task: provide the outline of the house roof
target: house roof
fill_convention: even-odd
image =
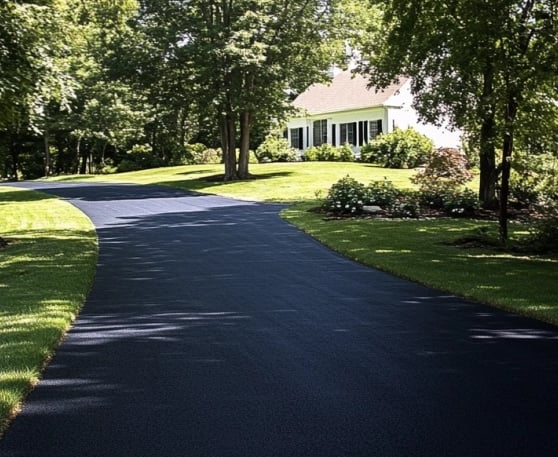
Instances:
[[[407,82],[408,78],[401,78],[399,82],[392,84],[386,88],[378,91],[374,88],[368,88],[369,81],[364,77],[359,74],[355,74],[350,71],[344,71],[333,78],[332,82],[325,84],[315,84],[311,86],[304,92],[299,95],[293,102],[294,106],[309,113],[310,115],[321,114],[367,108],[387,105],[389,98],[397,93],[398,90]]]

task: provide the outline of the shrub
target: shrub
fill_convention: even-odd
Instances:
[[[546,253],[549,252],[558,253],[558,208],[553,207],[549,209],[543,217],[533,225],[530,235],[527,241],[527,246],[532,250],[536,252]]]
[[[319,146],[313,146],[307,149],[303,157],[303,160],[308,161],[354,161],[354,154],[351,146],[346,143],[339,147],[335,147],[330,144],[325,143]]]
[[[396,188],[391,181],[386,179],[382,181],[372,181],[365,189],[365,200],[367,204],[380,206],[385,209],[392,208],[402,196],[402,192]]]
[[[344,144],[338,147],[337,148],[339,156],[339,160],[345,162],[350,162],[354,161],[355,157],[354,152],[352,146],[348,143],[342,143]]]
[[[350,177],[346,176],[333,185],[330,189],[323,207],[327,210],[335,213],[344,214],[360,214],[364,205],[365,191],[365,185]]]
[[[125,158],[117,165],[117,172],[126,172],[159,167],[163,165],[163,161],[160,158],[153,154],[151,146],[147,144],[141,145],[137,144],[132,147],[132,149],[127,152]]]
[[[391,215],[395,217],[410,218],[417,218],[421,215],[421,210],[420,203],[418,197],[414,192],[409,191],[407,192],[402,192],[400,196],[394,202],[390,209]]]
[[[444,196],[443,203],[443,209],[449,216],[456,217],[464,217],[473,215],[479,207],[479,202],[477,194],[472,190],[465,188],[466,189],[459,190],[453,189]]]
[[[412,182],[422,188],[428,187],[443,182],[445,186],[455,188],[468,182],[473,179],[473,175],[468,168],[468,160],[459,150],[452,148],[438,148],[429,155],[424,168],[411,178]]]
[[[433,143],[429,138],[419,133],[411,127],[405,130],[396,129],[392,132],[380,135],[366,145],[361,148],[361,161],[371,163],[375,163],[387,168],[414,168],[424,163],[427,158],[431,153],[433,148]]]
[[[258,162],[289,162],[296,161],[296,150],[289,145],[288,141],[284,138],[278,137],[275,135],[270,135],[258,147],[255,152]]]
[[[520,206],[531,206],[536,205],[547,206],[558,198],[558,162],[554,156],[546,154],[532,155],[518,153],[514,159],[512,166],[512,171],[510,179],[510,200]]]
[[[220,150],[209,148],[202,143],[192,143],[185,146],[186,155],[188,164],[214,164],[221,163],[222,159],[220,152]]]
[[[418,191],[418,198],[421,206],[425,208],[437,210],[445,212],[448,216],[456,217],[471,216],[479,207],[479,202],[477,194],[472,190],[465,188],[457,188],[443,183],[439,183],[430,187],[424,187]]]

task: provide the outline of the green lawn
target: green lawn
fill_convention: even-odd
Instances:
[[[0,249],[0,434],[30,388],[37,382],[42,368],[81,307],[93,281],[97,254],[96,236],[91,222],[82,213],[66,202],[35,192],[0,186],[0,235],[10,241],[7,247]]]
[[[223,174],[223,165],[201,165],[170,167],[107,175],[88,177],[87,181],[101,181],[164,185],[207,193],[211,193],[248,200],[294,202],[316,198],[316,194],[325,196],[330,186],[343,177],[347,175],[367,183],[373,180],[381,180],[388,176],[397,187],[412,187],[409,178],[414,174],[414,170],[388,170],[368,164],[344,163],[302,162],[304,163],[258,164],[250,164],[250,170],[258,179],[246,181],[225,183],[206,179]],[[70,180],[81,179],[80,175],[68,177],[54,178],[56,180]]]

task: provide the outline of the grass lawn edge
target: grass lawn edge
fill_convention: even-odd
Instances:
[[[0,371],[0,439],[19,411],[25,399],[33,389],[80,312],[91,289],[95,276],[98,254],[98,240],[93,224],[85,214],[68,202],[53,196],[32,190],[11,187],[7,184],[0,186],[0,218],[1,236],[9,240],[8,246],[0,250],[0,302],[5,304],[0,309]]]

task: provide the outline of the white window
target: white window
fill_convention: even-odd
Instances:
[[[373,121],[369,121],[369,141],[370,141],[383,132],[382,127],[382,120],[375,120]]]
[[[355,121],[351,123],[346,123],[340,124],[340,144],[348,143],[352,145],[356,145],[356,127],[357,125]]]
[[[319,146],[322,144],[327,143],[327,120],[317,120],[313,122],[313,146]]]

